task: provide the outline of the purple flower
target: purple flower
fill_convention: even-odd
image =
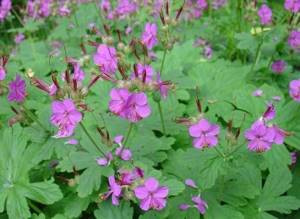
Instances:
[[[194,181],[191,179],[186,179],[185,182],[186,185],[193,188],[198,188]]]
[[[273,125],[269,128],[273,129],[274,135],[273,143],[274,142],[276,144],[283,144],[285,137],[287,134],[286,132],[277,126],[275,125]]]
[[[203,50],[203,54],[205,58],[210,59],[212,58],[213,51],[211,47],[209,46],[205,46]]]
[[[300,0],[285,0],[284,6],[286,10],[288,10],[294,13],[296,13],[300,11]]]
[[[4,67],[5,66],[0,65],[0,81],[4,80],[6,76],[6,71]]]
[[[20,103],[24,101],[26,96],[26,85],[24,79],[23,81],[19,75],[16,75],[16,79],[15,80],[10,82],[9,85],[9,90],[8,99],[11,103],[12,102],[16,101],[14,102]]]
[[[100,44],[97,49],[97,51],[93,58],[96,65],[98,65],[102,73],[109,74],[113,74],[116,72],[118,63],[116,50],[115,49],[114,47],[110,47],[104,44]]]
[[[66,144],[73,145],[77,145],[78,144],[78,140],[74,139],[70,139],[64,143]]]
[[[297,152],[291,152],[290,154],[291,158],[291,162],[292,166],[294,164],[296,164],[297,160]]]
[[[252,96],[259,97],[263,95],[263,91],[260,89],[255,90],[252,94]]]
[[[184,211],[191,207],[190,205],[186,204],[180,204],[179,209],[182,211]]]
[[[122,19],[127,15],[129,15],[133,13],[137,10],[137,6],[133,1],[129,0],[119,0],[118,3],[118,4],[115,10],[115,13]]]
[[[121,158],[121,159],[126,161],[131,160],[132,154],[130,149],[127,149],[123,147],[118,147],[115,152],[116,155]]]
[[[77,110],[75,105],[71,99],[66,99],[62,101],[56,101],[52,102],[52,114],[50,120],[52,124],[59,128],[59,132],[54,136],[58,138],[68,137],[72,135],[77,124],[81,121],[82,117],[81,113]]]
[[[58,9],[58,14],[61,16],[69,16],[71,12],[71,10],[66,6],[68,5],[61,5]]]
[[[252,124],[251,128],[245,131],[245,138],[249,141],[248,144],[248,149],[252,151],[261,152],[262,152],[266,151],[270,149],[274,139],[275,135],[274,129],[266,126],[263,121],[259,120]]]
[[[158,91],[159,89],[160,94],[163,99],[166,99],[168,95],[168,93],[170,89],[172,84],[171,85],[170,81],[162,81],[159,73],[157,73],[157,82],[156,80]]]
[[[111,112],[123,118],[126,118],[125,109],[128,99],[131,94],[130,93],[127,89],[123,88],[115,88],[111,90],[110,95],[111,99],[109,103],[109,108]]]
[[[144,177],[144,172],[141,168],[137,167],[134,168],[134,169],[130,171],[131,170],[120,170],[118,171],[120,175],[120,184],[123,185],[130,185],[135,182],[135,181]]]
[[[144,185],[136,187],[134,190],[135,196],[140,200],[141,200],[140,204],[140,208],[145,211],[147,211],[150,209],[160,210],[164,208],[166,205],[166,199],[170,190],[167,187],[163,186],[159,186],[159,183],[155,178],[151,177],[147,179],[146,179],[144,183]]]
[[[212,5],[213,9],[217,10],[224,6],[227,2],[227,0],[213,0]]]
[[[16,35],[14,40],[16,44],[20,44],[25,38],[24,34],[20,33]]]
[[[193,201],[195,205],[194,206],[199,212],[199,213],[203,215],[204,213],[205,215],[206,210],[208,207],[207,203],[203,199],[202,200],[200,196],[194,196],[192,197],[192,201]]]
[[[273,104],[272,103],[268,103],[267,106],[268,106],[266,111],[264,112],[263,117],[266,121],[271,120],[275,118],[276,112]]]
[[[290,95],[295,101],[300,102],[300,79],[296,80],[294,80],[289,83],[289,93]]]
[[[194,137],[193,142],[194,147],[200,149],[204,148],[205,147],[212,147],[217,145],[218,141],[218,135],[220,131],[220,127],[219,126],[214,124],[210,124],[206,119],[200,119],[197,123],[191,126],[190,125],[189,132],[190,136]]]
[[[279,96],[274,96],[271,98],[275,101],[280,101],[281,99],[281,97]]]
[[[144,118],[148,117],[151,113],[151,110],[148,104],[147,97],[144,93],[140,92],[141,93],[130,93],[127,89],[123,88],[117,89],[113,88],[110,93],[111,99],[109,103],[109,107],[110,111],[119,116],[132,122],[137,122]]]
[[[110,152],[109,152],[104,156],[106,157],[97,158],[96,161],[98,165],[103,166],[108,166],[113,159],[112,153]]]
[[[198,9],[199,8],[202,10],[206,9],[208,5],[206,1],[207,0],[197,0],[196,4]]]
[[[81,69],[80,64],[78,62],[74,62],[72,63],[73,67],[73,80],[75,80],[79,82],[83,80],[84,80],[85,76],[85,72]]]
[[[112,198],[112,204],[115,205],[119,205],[119,199],[121,195],[122,191],[122,187],[117,183],[114,176],[109,176],[108,181],[109,179],[109,188],[110,188],[108,192],[104,194],[104,199],[107,199],[110,195]]]
[[[157,25],[154,23],[147,23],[145,26],[143,34],[141,39],[144,45],[150,50],[158,43],[157,36]]]
[[[259,18],[260,16],[260,23],[263,25],[267,25],[271,23],[272,21],[272,10],[265,4],[264,4],[259,8],[258,13]]]
[[[51,13],[51,6],[52,0],[40,0],[39,10],[38,13],[40,17],[48,17]]]
[[[292,30],[294,31],[291,31],[290,36],[289,34],[288,42],[291,48],[297,50],[299,50],[300,48],[300,32],[296,30]]]
[[[137,64],[136,72],[133,72],[131,76],[132,78],[136,77],[134,78],[139,78],[141,80],[145,80],[144,82],[148,83],[152,81],[152,77],[154,74],[154,69],[149,65],[147,65]]]
[[[10,11],[12,6],[11,0],[4,0],[0,1],[0,22],[4,21],[4,20]]]
[[[278,61],[274,61],[271,66],[273,72],[279,74],[283,73],[285,69],[286,65],[286,63],[282,60],[276,60]]]

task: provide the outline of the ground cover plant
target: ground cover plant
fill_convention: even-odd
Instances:
[[[297,158],[300,142],[300,0],[120,0],[0,0],[0,218],[19,219],[58,219],[81,218],[112,219],[198,219],[295,219],[300,218],[300,166]]]

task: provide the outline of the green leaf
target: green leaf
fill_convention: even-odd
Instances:
[[[296,210],[300,208],[300,200],[292,196],[284,196],[280,197],[272,198],[264,200],[262,204],[260,206],[263,211],[276,211],[284,214],[288,214],[291,213],[291,210]]]
[[[175,179],[168,179],[170,180],[163,181],[162,184],[165,185],[169,188],[169,194],[167,195],[171,196],[174,196],[179,194],[183,192],[185,188],[185,185],[181,182]]]
[[[130,206],[128,202],[121,202],[119,206],[115,206],[110,203],[109,201],[105,201],[98,205],[99,208],[98,209],[94,211],[94,216],[95,214],[96,219],[132,219],[133,217],[133,210]]]
[[[57,201],[61,199],[63,196],[58,186],[59,185],[54,184],[53,181],[45,181],[47,182],[43,182],[31,183],[28,185],[24,187],[25,191],[25,196],[32,200],[36,201],[40,203],[47,204],[52,204]]]
[[[19,218],[29,218],[31,214],[30,213],[28,205],[26,199],[23,194],[22,195],[18,189],[14,189],[10,191],[8,196],[7,198],[7,202],[6,207],[8,215],[10,219]]]

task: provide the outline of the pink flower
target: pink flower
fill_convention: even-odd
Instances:
[[[123,185],[132,185],[135,181],[144,177],[144,172],[141,168],[137,167],[134,168],[134,169],[130,171],[128,170],[120,170],[118,171],[120,175],[120,184]]]
[[[267,108],[263,115],[263,117],[265,120],[266,121],[271,120],[275,118],[276,112],[273,104],[272,103],[268,103],[267,106]]]
[[[273,141],[276,144],[283,144],[284,142],[285,136],[286,138],[287,133],[276,125],[273,125],[269,128],[272,128],[274,132],[275,135]]]
[[[191,126],[190,125],[189,132],[190,136],[194,137],[193,142],[194,147],[200,149],[204,148],[205,147],[212,147],[217,145],[218,141],[218,135],[220,131],[220,127],[219,126],[214,124],[210,124],[206,119],[200,119],[197,123]]]
[[[207,0],[197,0],[196,4],[198,8],[202,9],[202,10],[206,9],[208,5],[206,1]]]
[[[59,130],[55,137],[59,138],[68,137],[72,135],[77,124],[81,121],[82,117],[81,113],[77,110],[75,105],[71,99],[66,99],[62,101],[56,101],[52,102],[52,114],[50,120],[52,124],[59,128]]]
[[[154,69],[149,65],[147,65],[137,64],[137,68],[136,70],[137,72],[132,73],[132,78],[140,78],[138,79],[142,80],[146,79],[145,80],[144,82],[148,83],[152,81],[152,77],[154,73]]]
[[[100,6],[100,7],[102,11],[107,12],[111,10],[111,5],[109,0],[102,0]]]
[[[300,102],[300,79],[296,80],[294,80],[290,82],[289,87],[289,93],[290,95],[295,101]]]
[[[206,210],[208,207],[207,203],[202,199],[201,198],[200,196],[194,196],[193,195],[192,200],[194,203],[195,204],[194,207],[197,208],[197,209],[202,215],[205,214]]]
[[[140,92],[141,93],[130,93],[127,89],[123,88],[117,89],[113,88],[110,93],[111,99],[109,103],[109,107],[110,111],[119,116],[132,122],[137,122],[144,118],[148,117],[151,113],[151,110],[148,104],[147,97],[144,93]]]
[[[65,142],[65,144],[72,145],[77,145],[79,143],[78,140],[74,139],[69,139],[69,140]]]
[[[108,166],[113,159],[112,153],[110,152],[109,152],[104,156],[106,157],[97,158],[96,161],[98,165],[103,166]]]
[[[58,10],[59,15],[62,16],[69,16],[71,12],[71,10],[66,6],[68,5],[61,5]]]
[[[255,90],[252,94],[252,96],[259,97],[263,95],[263,91],[260,89]]]
[[[25,38],[24,34],[20,33],[16,35],[14,40],[16,44],[20,44]]]
[[[259,18],[260,16],[260,23],[263,25],[267,25],[271,23],[272,21],[272,10],[265,4],[264,4],[259,8],[258,13]]]
[[[52,0],[40,0],[39,10],[38,13],[40,17],[48,17],[51,13],[51,6]]]
[[[0,1],[0,22],[4,21],[4,20],[10,11],[12,6],[11,0],[4,0]]]
[[[248,149],[252,151],[261,152],[262,152],[266,151],[270,149],[275,137],[275,133],[274,129],[266,126],[263,121],[259,120],[252,124],[251,128],[245,131],[245,138],[249,141],[248,145]]]
[[[213,0],[212,5],[213,9],[217,10],[224,6],[227,2],[227,0]]]
[[[293,30],[290,34],[288,40],[288,42],[291,48],[297,50],[299,50],[300,48],[300,32],[296,30]]]
[[[271,66],[273,72],[279,74],[283,73],[285,69],[286,65],[286,63],[282,60],[276,60],[278,61],[274,61]]]
[[[5,66],[0,65],[0,81],[4,80],[6,76],[6,71],[4,67]]]
[[[101,72],[107,74],[113,74],[116,72],[118,63],[116,51],[114,47],[110,47],[104,44],[100,44],[97,49],[97,51],[95,55],[94,56],[94,63],[99,66]]]
[[[110,188],[108,192],[104,195],[104,199],[107,199],[110,195],[112,198],[112,204],[115,205],[119,205],[119,199],[121,195],[122,191],[122,187],[117,183],[114,176],[109,176],[108,181],[109,179],[109,188]]]
[[[83,80],[84,80],[85,76],[85,72],[81,69],[80,64],[77,62],[71,64],[73,64],[73,80],[75,80],[79,82]]]
[[[125,147],[122,143],[123,139],[123,136],[119,135],[114,138],[114,142],[118,144],[119,146],[120,147],[116,148],[115,154],[123,160],[127,161],[130,160],[131,160],[132,154],[130,149],[126,148]]]
[[[285,0],[284,6],[286,10],[288,10],[294,13],[296,13],[300,11],[300,0]]]
[[[147,23],[145,26],[143,34],[141,39],[144,45],[150,50],[158,43],[157,36],[157,27],[155,23]]]
[[[168,95],[168,93],[170,89],[172,84],[171,85],[170,81],[162,81],[159,73],[157,73],[157,82],[156,80],[158,91],[159,89],[160,94],[163,99],[166,99]]]
[[[134,190],[135,196],[140,200],[141,200],[140,204],[140,208],[145,211],[147,211],[150,209],[159,210],[163,209],[166,205],[166,199],[168,195],[169,191],[167,187],[163,186],[159,186],[159,183],[155,178],[151,177],[147,179],[146,179],[144,183],[144,185],[136,187]]]
[[[194,181],[191,179],[186,179],[185,182],[186,185],[192,188],[198,188]]]
[[[12,102],[16,101],[14,102],[20,103],[24,101],[26,96],[26,85],[24,79],[23,81],[19,75],[16,75],[16,79],[15,80],[10,82],[9,85],[9,90],[8,99],[11,103]]]
[[[185,211],[192,206],[188,205],[189,204],[181,204],[179,207],[179,208],[181,211]]]
[[[213,54],[213,51],[211,47],[209,46],[205,46],[203,50],[203,56],[207,59],[211,59]]]
[[[129,15],[133,13],[137,10],[137,6],[133,1],[129,0],[119,0],[118,3],[117,8],[116,6],[115,13],[121,18],[123,18],[127,15]]]

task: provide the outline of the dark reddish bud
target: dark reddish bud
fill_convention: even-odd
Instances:
[[[201,103],[197,95],[196,98],[196,103],[198,112],[201,113],[202,112],[202,108]]]
[[[57,88],[58,90],[60,88],[56,75],[57,74],[52,74],[51,77],[54,84]]]
[[[169,16],[169,1],[167,0],[165,6],[165,10],[167,15]]]
[[[145,83],[147,74],[145,69],[144,69],[142,77],[142,82]]]
[[[118,37],[119,42],[122,42],[121,35],[121,34],[120,30],[116,30]]]
[[[77,80],[75,79],[73,79],[73,87],[74,91],[77,91]]]
[[[162,9],[160,13],[160,18],[163,25],[165,25],[165,20],[164,15]]]
[[[138,75],[137,64],[135,64],[133,65],[134,69],[134,73],[136,78],[138,78]]]
[[[182,6],[181,6],[177,12],[176,17],[175,21],[176,20],[177,21],[179,19],[184,7],[185,3],[185,0]]]
[[[70,74],[68,70],[66,70],[65,73],[65,79],[68,84],[70,84],[71,80],[70,82]]]
[[[84,43],[80,43],[80,47],[83,54],[86,55],[87,53],[86,49],[84,45]]]
[[[18,110],[16,109],[12,106],[10,106],[11,110],[16,114],[19,114]]]
[[[88,44],[89,45],[94,47],[98,47],[99,44],[97,42],[91,41],[89,39]]]
[[[124,68],[120,65],[118,65],[118,69],[123,79],[127,79],[127,78]]]
[[[101,75],[97,75],[93,77],[88,86],[88,90],[89,89],[99,80],[100,76]]]
[[[176,123],[184,125],[189,126],[193,124],[191,119],[189,118],[176,118],[175,121]]]
[[[49,93],[49,88],[48,84],[47,84],[43,81],[39,79],[36,78],[36,77],[32,77],[30,78],[32,85],[33,85],[41,90],[46,91],[44,92]]]
[[[237,138],[239,137],[241,132],[241,128],[238,128],[235,136],[235,139],[239,139]]]
[[[110,35],[110,27],[108,25],[104,24],[103,26],[105,31],[107,35]]]
[[[229,120],[228,125],[227,123],[227,128],[228,132],[231,132],[232,130],[232,120]]]

